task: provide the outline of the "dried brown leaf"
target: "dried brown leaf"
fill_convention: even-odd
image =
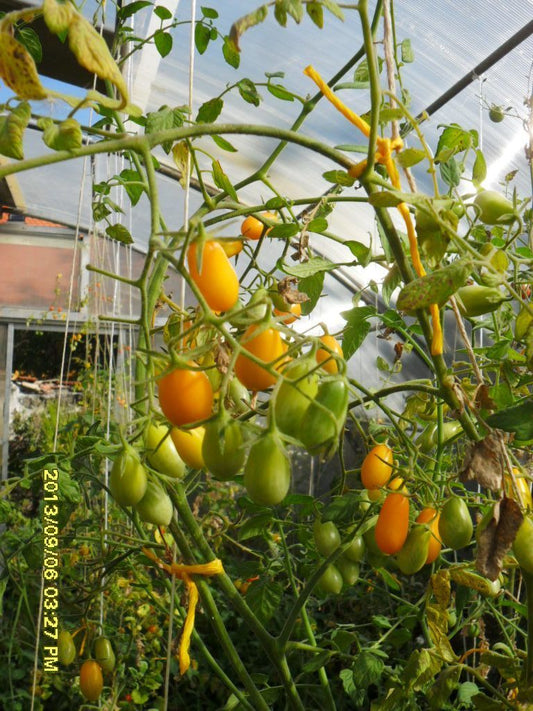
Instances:
[[[278,291],[287,304],[303,303],[309,300],[309,296],[302,292],[300,292],[295,288],[298,283],[298,279],[294,277],[288,276],[278,281]]]
[[[517,502],[512,499],[505,497],[494,505],[491,516],[484,519],[480,525],[482,529],[478,536],[476,567],[479,572],[490,580],[496,580],[502,570],[504,557],[510,548],[523,519],[523,515]]]
[[[465,459],[463,470],[460,475],[460,480],[464,483],[475,481],[481,485],[495,491],[499,491],[502,487],[503,476],[505,464],[503,453],[504,444],[500,433],[495,431],[490,433],[482,440],[475,443],[471,448]]]

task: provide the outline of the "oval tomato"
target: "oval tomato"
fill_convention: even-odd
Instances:
[[[428,529],[431,535],[429,541],[427,557],[425,563],[430,565],[438,556],[442,547],[442,543],[439,536],[439,525],[440,515],[434,508],[426,507],[420,513],[416,519],[416,522],[422,524],[428,524]]]
[[[391,555],[399,552],[403,546],[407,538],[409,525],[409,499],[401,493],[394,492],[388,494],[378,516],[375,531],[375,537],[376,543],[381,552]]]
[[[222,246],[217,241],[206,241],[203,245],[202,254],[199,260],[197,253],[197,244],[192,242],[187,251],[187,256],[190,275],[210,308],[217,312],[224,312],[229,310],[237,303],[239,290],[239,283],[237,275]]]
[[[316,353],[316,360],[327,373],[334,374],[338,373],[338,368],[337,357],[343,359],[343,354],[342,347],[334,337],[328,334],[326,334],[319,338],[326,348],[319,348]]]
[[[172,520],[173,510],[173,504],[167,492],[157,483],[149,481],[143,498],[134,506],[142,521],[159,526],[168,526]]]
[[[183,460],[187,465],[193,469],[203,469],[205,465],[202,453],[202,447],[205,434],[205,429],[202,425],[198,427],[185,430],[174,427],[171,430],[171,436],[176,449]]]
[[[362,561],[364,556],[365,550],[365,545],[364,540],[362,536],[356,535],[353,539],[349,547],[345,551],[343,555],[344,557],[353,562],[358,563]]]
[[[316,397],[304,414],[301,424],[300,439],[308,451],[313,455],[318,454],[325,457],[330,456],[335,450],[338,444],[338,440],[343,430],[346,419],[349,395],[347,381],[342,377],[332,377],[322,381],[319,385]]]
[[[112,495],[119,505],[126,506],[131,506],[137,503],[144,495],[147,485],[147,479],[146,472],[137,453],[132,447],[127,445],[115,460],[111,472],[109,479],[109,487]]]
[[[360,571],[359,564],[350,560],[343,555],[335,563],[335,565],[342,577],[344,584],[348,586],[354,585],[359,578],[359,573]]]
[[[268,506],[279,504],[285,497],[289,490],[291,475],[290,461],[279,438],[274,433],[266,433],[251,446],[244,470],[244,485],[251,499],[258,504]]]
[[[199,421],[208,419],[211,415],[214,400],[212,387],[205,371],[181,368],[176,368],[158,380],[158,390],[159,402],[164,415],[175,426],[187,425]]]
[[[445,546],[454,549],[459,549],[468,545],[472,537],[473,531],[473,525],[469,510],[464,500],[456,496],[452,496],[444,505],[440,517],[438,527],[440,538]]]
[[[533,575],[533,519],[529,516],[525,516],[516,535],[513,545],[513,552],[521,569],[530,575]]]
[[[361,480],[364,487],[368,489],[378,489],[384,486],[390,479],[393,469],[393,451],[385,444],[378,444],[370,450],[363,461],[361,469]]]
[[[514,480],[520,496],[518,500],[515,492],[509,472],[505,472],[504,476],[505,486],[505,493],[510,498],[516,499],[524,507],[528,509],[533,509],[533,502],[531,493],[529,480],[522,474],[518,468],[513,467]]]
[[[93,644],[93,652],[96,660],[104,673],[111,673],[115,666],[116,660],[112,645],[109,639],[101,635],[100,637],[96,638]]]
[[[323,592],[327,594],[333,594],[337,595],[341,592],[343,585],[343,578],[340,572],[336,566],[332,564],[330,564],[323,573],[318,582],[318,586],[321,590]]]
[[[218,417],[206,425],[202,449],[202,455],[207,468],[215,478],[221,481],[231,480],[242,468],[245,458],[245,450],[242,433],[242,424],[227,417]]]
[[[424,565],[428,556],[429,546],[431,538],[431,533],[429,529],[424,526],[419,524],[414,524],[397,556],[397,563],[400,570],[406,575],[412,575],[419,571]]]
[[[241,383],[250,390],[255,391],[266,390],[275,384],[278,378],[277,374],[273,373],[266,369],[264,365],[271,365],[274,369],[281,366],[280,359],[287,350],[286,344],[282,340],[280,332],[274,328],[269,328],[259,331],[257,325],[252,325],[246,331],[241,341],[244,350],[238,355],[235,365],[235,373]],[[260,360],[263,365],[252,360],[247,356],[248,352]]]
[[[253,215],[250,215],[242,222],[240,230],[242,235],[246,238],[255,241],[259,240],[263,233],[263,231],[266,236],[272,227],[267,227],[264,223]],[[264,218],[275,221],[277,220],[277,215],[266,211],[263,215]]]
[[[314,542],[319,553],[325,557],[328,557],[340,545],[341,539],[340,534],[334,522],[330,521],[326,522],[321,522],[318,518],[314,520],[313,529]]]
[[[80,690],[87,700],[93,702],[98,700],[103,688],[103,680],[102,669],[97,661],[89,659],[84,662],[80,669]]]
[[[282,320],[284,324],[288,325],[292,323],[301,317],[302,313],[301,304],[299,303],[294,303],[290,304],[286,304],[286,309],[285,307],[279,308],[276,305],[274,308],[274,314],[277,316],[283,317]]]
[[[152,467],[161,473],[172,478],[181,479],[185,472],[185,464],[178,453],[170,435],[169,429],[164,425],[151,423],[144,432],[144,440],[147,459]]]
[[[66,630],[61,630],[58,635],[57,645],[58,649],[58,661],[63,665],[68,666],[73,662],[76,656],[76,647],[72,635]]]
[[[517,217],[513,204],[506,198],[496,191],[490,190],[482,190],[476,196],[474,200],[474,205],[479,209],[479,218],[483,223],[491,225],[496,224],[511,224]]]
[[[271,401],[275,402],[274,411],[276,425],[283,434],[298,439],[302,429],[302,420],[318,390],[318,375],[313,371],[314,361],[310,359],[294,360],[285,368],[284,368],[275,393]]]

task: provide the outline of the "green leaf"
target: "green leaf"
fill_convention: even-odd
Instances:
[[[257,90],[256,86],[253,81],[247,78],[244,78],[237,83],[237,87],[241,98],[248,103],[250,103],[257,107],[261,101],[261,97]]]
[[[353,667],[353,671],[354,681],[357,688],[367,688],[371,685],[379,682],[383,673],[385,666],[382,659],[369,651],[362,651],[356,658]]]
[[[382,286],[382,296],[386,304],[389,305],[391,296],[395,289],[401,284],[402,280],[398,265],[394,264],[389,270],[383,281]]]
[[[473,682],[466,681],[459,685],[457,696],[457,702],[468,705],[471,701],[473,696],[479,693],[479,689],[477,685]]]
[[[120,242],[124,244],[133,244],[134,241],[130,233],[124,225],[119,223],[107,226],[105,231],[108,236],[112,239],[116,241]]]
[[[16,30],[15,37],[26,49],[37,64],[39,64],[42,60],[42,46],[38,34],[30,27],[22,27]]]
[[[211,31],[209,27],[201,22],[197,22],[195,28],[194,39],[196,48],[199,54],[203,54],[206,50],[210,41],[211,37]]]
[[[412,167],[420,162],[425,159],[426,155],[423,150],[411,148],[407,148],[399,153],[396,158],[397,163],[404,168]]]
[[[338,3],[333,0],[322,0],[322,5],[331,13],[340,20],[344,22],[344,14]]]
[[[212,134],[211,137],[218,147],[228,152],[237,152],[237,149],[228,141],[224,138],[216,134]]]
[[[344,246],[348,247],[353,255],[354,255],[361,266],[367,266],[369,262],[372,255],[371,248],[363,243],[353,240],[348,240],[343,243]]]
[[[306,7],[307,13],[313,22],[318,28],[322,29],[324,22],[324,15],[322,3],[313,1],[307,3]]]
[[[283,593],[283,588],[281,584],[270,579],[262,578],[249,587],[247,594],[246,599],[249,606],[262,623],[266,623],[278,612]]]
[[[119,9],[117,13],[120,19],[124,20],[145,8],[152,5],[153,3],[146,0],[137,0],[133,2],[123,6]]]
[[[322,233],[328,229],[328,220],[322,217],[318,217],[311,220],[307,225],[307,229],[311,232],[318,233],[318,234]]]
[[[384,208],[395,207],[401,203],[402,199],[393,193],[384,190],[379,192],[373,193],[369,196],[368,200],[370,204],[374,207]]]
[[[407,689],[416,691],[422,689],[426,683],[432,679],[439,671],[442,665],[442,661],[438,660],[428,649],[421,649],[412,652],[405,666],[401,675],[401,679]]]
[[[150,134],[182,126],[184,121],[184,116],[187,110],[186,107],[177,107],[171,108],[165,105],[154,112],[149,112],[146,118],[145,133]],[[164,151],[168,154],[172,147],[172,141],[166,141],[161,144]]]
[[[157,6],[156,6],[154,10],[154,14],[162,20],[167,20],[172,18],[173,14],[166,7],[159,5]]]
[[[229,39],[237,52],[240,51],[240,39],[246,30],[261,23],[266,19],[268,12],[268,5],[263,5],[238,19],[232,26],[230,32]],[[229,63],[234,66],[230,61]]]
[[[248,519],[245,522],[239,530],[239,540],[242,541],[255,537],[263,535],[272,522],[273,518],[270,513],[259,514]]]
[[[514,432],[518,440],[523,441],[528,441],[533,439],[533,398],[529,397],[522,400],[516,404],[510,407],[493,414],[487,417],[487,424],[493,427],[509,432]]]
[[[231,198],[237,202],[238,200],[237,194],[232,184],[220,165],[219,161],[215,160],[212,163],[213,178],[216,186],[225,191]]]
[[[203,16],[210,19],[217,19],[219,16],[218,12],[214,9],[209,7],[204,6],[200,8]]]
[[[287,21],[287,12],[284,6],[283,0],[277,0],[274,9],[274,16],[276,20],[282,27],[286,27]]]
[[[339,496],[334,496],[331,501],[322,511],[321,520],[324,522],[331,521],[335,522],[338,526],[346,525],[353,522],[354,512],[358,507],[361,500],[361,495],[357,492],[353,491]]]
[[[269,82],[267,85],[267,89],[272,95],[281,100],[293,102],[294,100],[294,95],[280,84],[273,84]]]
[[[331,657],[333,653],[329,651],[323,651],[319,653],[312,656],[310,660],[303,665],[303,671],[306,673],[312,673],[318,670],[326,665]]]
[[[118,175],[119,180],[125,189],[133,206],[137,204],[144,191],[143,182],[141,177],[137,171],[132,169],[125,169]]]
[[[467,131],[456,124],[445,127],[439,138],[435,159],[435,163],[445,162],[458,153],[463,152],[473,146],[476,147],[478,142],[477,136],[477,132],[473,131]]]
[[[501,711],[502,705],[500,701],[497,701],[489,697],[482,693],[478,693],[470,698],[475,708],[481,711]]]
[[[477,148],[476,152],[476,156],[473,167],[472,176],[472,181],[477,188],[486,178],[487,174],[487,168],[485,159],[483,154],[481,150]]]
[[[358,691],[355,681],[354,677],[354,673],[352,669],[344,669],[340,671],[339,676],[342,682],[343,688],[346,693],[352,700]]]
[[[309,277],[318,273],[319,272],[325,272],[333,270],[337,265],[322,257],[312,257],[306,262],[300,264],[292,265],[283,264],[281,268],[284,273],[301,278]]]
[[[440,673],[435,683],[431,687],[428,692],[428,699],[431,711],[440,711],[447,702],[453,692],[458,686],[461,670],[459,666],[454,666],[445,669]]]
[[[236,69],[239,67],[240,61],[240,57],[238,48],[235,44],[227,35],[224,39],[222,50],[225,61],[231,66]]]
[[[54,150],[66,150],[71,151],[81,148],[83,137],[81,127],[77,120],[73,118],[68,118],[58,124],[49,118],[42,118],[38,120],[37,124],[43,131],[43,140],[46,145]]]
[[[368,319],[376,315],[375,307],[367,306],[355,307],[348,311],[342,312],[341,315],[347,322],[343,332],[342,348],[345,360],[348,361],[363,343],[370,330],[370,324]]]
[[[29,103],[25,102],[21,102],[8,114],[0,117],[0,154],[9,157],[19,160],[24,159],[23,144],[23,137],[24,131],[31,117],[31,109]]]
[[[276,0],[283,5],[285,10],[295,21],[298,25],[301,22],[304,16],[304,9],[303,5],[302,0]]]
[[[399,295],[396,306],[398,310],[409,312],[428,307],[432,304],[442,304],[462,286],[472,271],[473,265],[470,260],[459,260],[449,265],[434,271],[426,276],[415,279],[404,286]]]
[[[404,39],[401,43],[401,59],[403,63],[412,63],[414,60],[414,54],[411,43],[411,39]]]
[[[332,170],[326,172],[321,175],[326,181],[343,186],[348,187],[352,186],[355,182],[355,179],[348,175],[347,171],[336,170]]]
[[[369,73],[367,60],[363,59],[356,68],[354,74],[354,81],[358,83],[367,84],[369,81]]]
[[[196,119],[196,123],[214,123],[223,109],[224,103],[220,97],[216,97],[209,100],[200,106]]]
[[[164,57],[168,55],[172,49],[173,43],[173,39],[170,33],[160,30],[155,33],[154,38],[154,43],[161,57]]]
[[[440,163],[439,168],[441,176],[444,182],[451,187],[456,187],[460,184],[461,176],[461,171],[459,165],[456,160],[452,156],[448,161]]]
[[[290,223],[281,223],[273,226],[271,230],[268,232],[268,236],[272,238],[289,239],[299,233],[300,229],[298,224],[292,222]]]
[[[302,314],[307,315],[313,311],[322,293],[325,273],[323,272],[319,272],[312,275],[300,279],[298,283],[298,290],[304,293],[309,297],[309,301],[302,303]]]

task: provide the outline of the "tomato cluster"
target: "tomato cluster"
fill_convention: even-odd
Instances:
[[[355,536],[352,540],[349,547],[336,559],[334,564],[329,564],[319,579],[318,587],[324,594],[339,594],[343,588],[354,585],[359,578],[359,564],[364,554],[364,544],[361,537]],[[316,549],[322,557],[329,557],[341,544],[340,532],[334,522],[330,521],[322,522],[318,517],[313,524],[313,536]]]

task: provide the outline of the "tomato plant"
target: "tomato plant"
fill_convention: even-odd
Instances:
[[[213,404],[213,392],[209,379],[203,370],[189,368],[175,368],[158,380],[158,393],[161,410],[170,423],[178,427],[191,424],[209,418],[212,412]]]
[[[191,277],[196,284],[210,308],[218,312],[228,311],[237,303],[239,291],[239,283],[238,278],[222,246],[217,242],[213,240],[204,242],[201,254],[198,254],[197,244],[192,242],[187,251],[188,264]]]
[[[94,660],[90,659],[83,662],[83,663],[80,669],[80,689],[82,693],[88,701],[93,702],[98,700],[103,690],[103,680],[102,669],[99,663]]]

